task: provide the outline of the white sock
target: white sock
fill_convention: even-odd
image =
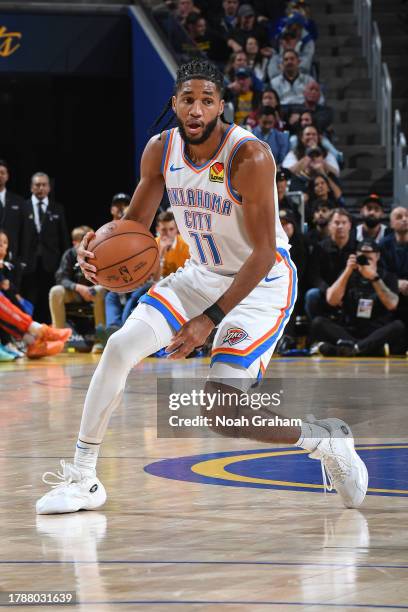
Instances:
[[[42,325],[39,323],[35,321],[33,321],[27,331],[31,334],[35,336],[37,336],[40,329],[41,329]]]
[[[74,465],[87,475],[95,475],[96,471],[96,465],[100,448],[100,444],[87,443],[78,438],[75,452],[74,461]]]
[[[314,451],[320,442],[322,438],[330,437],[328,430],[320,426],[313,423],[302,422],[301,430],[301,434],[298,441],[295,444],[295,446],[301,447],[310,452]]]

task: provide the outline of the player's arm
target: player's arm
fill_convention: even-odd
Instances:
[[[154,136],[147,144],[142,156],[141,165],[141,179],[135,190],[130,204],[124,218],[134,220],[143,224],[146,228],[150,228],[157,210],[160,204],[163,195],[164,185],[164,178],[161,171],[161,165],[165,139],[162,137]],[[77,256],[79,264],[85,277],[92,282],[95,282],[95,276],[96,268],[85,260],[89,258],[95,257],[87,248],[89,242],[94,236],[94,232],[89,232],[85,236],[81,244],[78,248]]]
[[[241,194],[245,226],[249,239],[253,246],[253,250],[251,254],[242,266],[228,290],[221,296],[216,305],[225,315],[242,301],[258,284],[267,274],[275,263],[276,253],[274,186],[276,168],[272,157],[261,143],[255,142],[249,142],[242,145],[234,159],[231,178],[234,189]],[[202,314],[187,322],[174,336],[167,349],[173,359],[184,357],[191,353],[194,348],[203,344],[214,327],[213,321],[206,315]]]

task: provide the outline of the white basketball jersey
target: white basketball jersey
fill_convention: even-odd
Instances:
[[[192,261],[220,274],[227,275],[236,274],[253,250],[244,225],[242,202],[240,195],[233,190],[230,177],[232,162],[241,145],[250,140],[258,140],[255,136],[239,126],[231,124],[225,133],[214,156],[203,165],[197,166],[188,158],[183,140],[177,128],[168,130],[162,160],[162,170],[172,210],[180,233],[189,246]],[[274,185],[276,246],[288,249],[288,238],[281,225],[279,217],[277,189]]]

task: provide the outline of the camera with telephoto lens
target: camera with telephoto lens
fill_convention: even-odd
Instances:
[[[361,254],[356,257],[356,261],[358,265],[362,266],[369,265],[369,261],[366,255],[362,254]]]

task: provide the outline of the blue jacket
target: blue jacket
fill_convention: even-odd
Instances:
[[[268,134],[263,134],[261,128],[258,126],[253,129],[253,134],[262,141],[266,142],[270,147],[274,156],[277,165],[280,165],[283,161],[284,158],[289,151],[289,134],[285,132],[280,132],[274,128],[267,133]]]

